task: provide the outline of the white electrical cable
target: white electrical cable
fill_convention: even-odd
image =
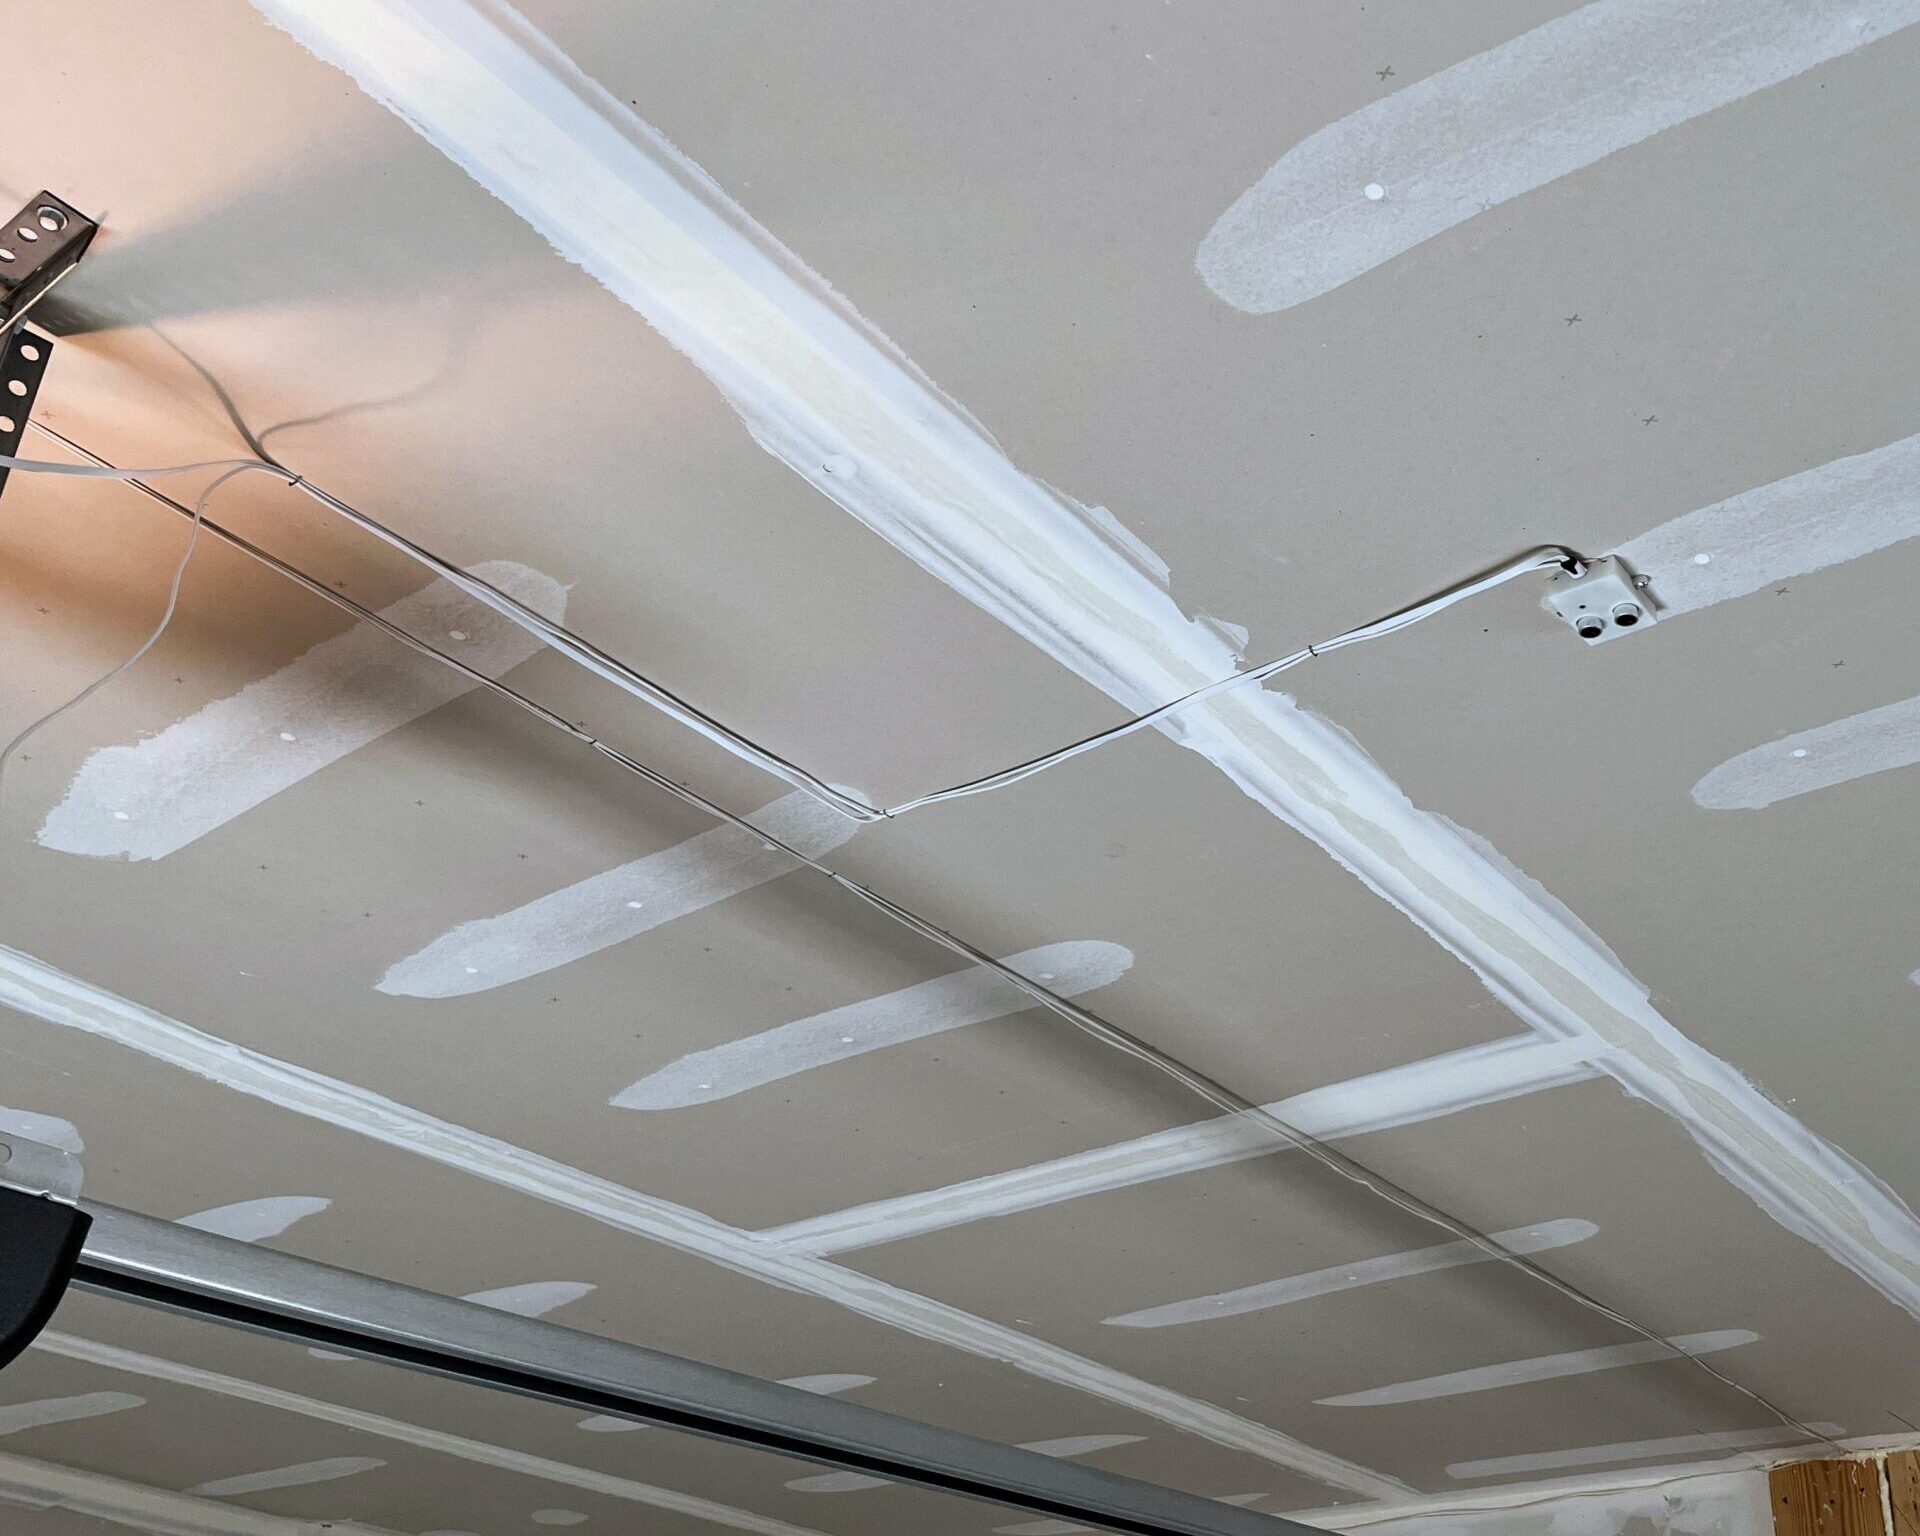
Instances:
[[[366,532],[399,551],[593,673],[854,821],[866,823],[895,818],[928,806],[1004,788],[1237,689],[1253,685],[1332,650],[1391,634],[1525,574],[1556,567],[1578,575],[1586,566],[1583,557],[1562,546],[1541,546],[1375,621],[1248,670],[1229,675],[1104,730],[1021,763],[883,808],[842,790],[739,733],[556,622],[428,550],[284,466],[257,459],[223,461],[134,471],[33,461],[0,455],[0,467],[131,480],[232,464],[269,471]],[[34,422],[36,428],[64,442],[58,435]]]

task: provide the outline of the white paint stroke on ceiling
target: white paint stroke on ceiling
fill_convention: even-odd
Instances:
[[[1811,1437],[1797,1429],[1775,1424],[1756,1428],[1698,1433],[1505,1456],[1448,1464],[1448,1476],[1463,1480],[1501,1476],[1523,1476],[1552,1471],[1719,1451],[1787,1446],[1805,1443]],[[1843,1426],[1824,1422],[1807,1425],[1813,1436],[1831,1440],[1845,1434]]]
[[[1754,487],[1654,526],[1620,546],[1616,553],[1637,573],[1648,577],[1663,619],[1761,591],[1779,582],[1864,557],[1920,534],[1920,433],[1859,454],[1827,461],[1801,472]]]
[[[323,1197],[275,1196],[234,1203],[202,1211],[180,1219],[179,1225],[241,1241],[254,1242],[280,1235],[301,1219],[329,1210],[332,1201]]]
[[[1761,809],[1786,800],[1875,774],[1920,763],[1920,695],[1794,733],[1738,754],[1712,769],[1692,787],[1692,799],[1709,810]],[[1919,492],[1914,505],[1920,510]]]
[[[270,1514],[20,1456],[0,1454],[0,1503],[36,1509],[55,1509],[160,1536],[314,1536],[313,1521]],[[393,1536],[374,1528],[350,1522],[332,1521],[327,1536]]]
[[[1093,1454],[1098,1451],[1141,1442],[1142,1436],[1106,1434],[1064,1437],[1025,1442],[1018,1448],[1049,1457],[1071,1459]],[[784,1485],[790,1490],[812,1494],[837,1494],[888,1486],[889,1480],[854,1472],[839,1471],[790,1480]]]
[[[826,1373],[781,1379],[780,1385],[820,1395],[835,1395],[874,1383],[875,1377],[845,1373]],[[636,1421],[604,1415],[593,1415],[578,1421],[577,1428],[594,1433],[619,1433],[645,1430],[651,1426]]]
[[[986,433],[704,173],[501,0],[253,0],[258,10],[396,114],[652,325],[709,377],[760,445],[946,585],[1137,714],[1235,672],[1236,655],[1217,626],[1190,620],[1167,591],[1164,564],[1102,508],[1090,511],[1018,470]],[[1163,734],[1207,759],[1258,805],[1303,834],[1472,969],[1494,996],[1545,1037],[1606,1045],[1605,1068],[1631,1093],[1675,1117],[1715,1167],[1771,1216],[1910,1313],[1920,1317],[1920,1220],[1882,1180],[1775,1104],[1736,1070],[1689,1039],[1651,1004],[1649,992],[1569,910],[1477,836],[1416,805],[1348,733],[1276,692],[1241,689],[1164,721]],[[1870,0],[1847,14],[1920,17],[1920,0]]]
[[[1319,129],[1290,149],[1220,217],[1199,247],[1196,269],[1215,296],[1247,314],[1268,314],[1306,302],[1485,212],[1678,125],[1804,72],[1920,20],[1916,0],[1598,0],[1406,86]]]
[[[756,1237],[771,1250],[822,1255],[860,1248],[1292,1149],[1258,1121],[1248,1117],[1222,1116],[960,1183],[867,1203],[761,1231]],[[1284,1123],[1323,1141],[1411,1124],[1598,1076],[1589,1047],[1577,1042],[1547,1042],[1531,1035],[1476,1045],[1324,1087],[1263,1106]]]
[[[850,1373],[822,1373],[781,1379],[780,1384],[817,1395],[835,1395],[873,1384],[877,1378],[865,1375]]]
[[[383,736],[462,696],[478,685],[450,669],[396,649],[382,630],[359,623],[310,649],[293,662],[132,745],[110,745],[91,753],[37,835],[45,848],[96,857],[147,860],[168,856]],[[437,580],[381,610],[383,617],[495,678],[542,650],[540,641],[447,582]],[[567,590],[553,578],[513,561],[488,561],[471,572],[551,619],[563,618]]]
[[[872,1320],[1142,1413],[1160,1422],[1351,1492],[1380,1497],[1409,1491],[1403,1483],[1222,1408],[1130,1375],[987,1319],[815,1257],[769,1251],[754,1235],[688,1207],[640,1192],[392,1100],[379,1093],[220,1039],[0,944],[0,1007],[108,1040],[269,1104],[535,1198],[789,1290],[833,1302]]]
[[[1205,1322],[1279,1307],[1304,1300],[1447,1269],[1494,1261],[1495,1255],[1474,1242],[1458,1241],[1358,1261],[1141,1309],[1103,1319],[1110,1326],[1151,1329]],[[1585,1220],[1563,1219],[1488,1234],[1489,1239],[1511,1253],[1529,1254],[1571,1245],[1597,1235],[1598,1226]]]
[[[342,1479],[382,1468],[388,1464],[383,1459],[363,1457],[339,1457],[317,1460],[207,1481],[186,1490],[190,1495],[205,1497],[231,1497]]]
[[[499,915],[464,922],[392,966],[376,986],[390,995],[445,998],[484,991],[540,974],[623,942],[787,875],[802,866],[767,842],[731,825],[700,832],[673,846],[561,888]],[[768,833],[816,858],[848,841],[859,826],[808,794],[793,792],[763,807],[750,818]]]
[[[461,1297],[465,1301],[522,1317],[538,1318],[585,1297],[597,1288],[593,1284],[575,1281],[539,1281],[473,1292]]]
[[[203,1368],[48,1329],[31,1346],[46,1353],[189,1388],[361,1432],[437,1454],[639,1504],[759,1536],[822,1536],[814,1530],[704,1498],[569,1464],[207,1370]]]
[[[682,1056],[617,1093],[609,1102],[621,1108],[660,1110],[705,1104],[897,1044],[1023,1012],[1035,1006],[1033,998],[991,970],[977,965],[895,991],[802,1018],[735,1041]],[[1072,939],[1001,957],[1003,964],[1070,999],[1113,983],[1131,968],[1134,954],[1120,944]]]
[[[993,1528],[996,1536],[1078,1536],[1078,1533],[1091,1532],[1098,1536],[1095,1528],[1057,1520],[1039,1520]],[[1270,1496],[1265,1493],[1214,1496],[1214,1502],[1239,1507],[1248,1507]]]
[[[1651,1363],[1673,1362],[1675,1349],[1697,1357],[1757,1342],[1760,1335],[1744,1329],[1725,1329],[1673,1336],[1663,1340],[1644,1340],[1497,1363],[1315,1400],[1320,1406],[1371,1407],[1439,1399]]]
[[[121,1392],[102,1391],[75,1395],[0,1405],[0,1436],[15,1434],[27,1430],[124,1412],[144,1406],[145,1398]]]
[[[40,1113],[0,1107],[0,1133],[10,1133],[78,1156],[84,1152],[84,1139],[72,1122],[59,1117]]]

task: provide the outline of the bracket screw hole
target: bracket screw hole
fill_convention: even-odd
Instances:
[[[17,228],[16,232],[21,239],[29,243],[37,242],[40,237],[38,232],[29,226],[23,224]]]
[[[57,232],[64,229],[68,222],[66,214],[61,210],[50,205],[42,205],[37,211],[37,220],[42,229],[51,232]]]
[[[30,343],[23,343],[20,347],[20,354],[26,361],[38,361],[41,355],[38,347]]]
[[[16,379],[7,381],[7,391],[17,397],[24,397],[28,392],[26,383]]]
[[[0,414],[0,434],[11,435],[16,429],[16,424],[13,418]]]

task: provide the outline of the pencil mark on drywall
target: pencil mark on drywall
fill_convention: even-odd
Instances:
[[[1317,1297],[1456,1267],[1492,1261],[1497,1256],[1475,1243],[1460,1241],[1377,1257],[1143,1309],[1103,1319],[1110,1327],[1158,1328],[1205,1322],[1278,1307]],[[1489,1234],[1490,1240],[1512,1253],[1525,1254],[1550,1250],[1586,1240],[1599,1232],[1596,1225],[1585,1220],[1564,1219]]]
[[[526,1318],[538,1318],[585,1297],[597,1288],[592,1284],[573,1281],[542,1281],[468,1293],[461,1298],[472,1303]]]
[[[1760,809],[1794,797],[1920,762],[1920,695],[1815,727],[1742,752],[1705,774],[1692,788],[1692,799],[1709,810]]]
[[[401,651],[386,634],[370,626],[358,625],[313,647],[295,661],[135,744],[106,746],[90,754],[38,833],[39,842],[50,849],[95,857],[149,860],[172,854],[371,742],[470,691],[476,684],[452,671]],[[447,651],[478,671],[497,677],[540,651],[540,641],[446,582],[438,580],[381,610],[382,617]],[[518,563],[492,560],[473,567],[472,573],[556,621],[565,615],[566,590],[558,581]]]
[[[1599,0],[1395,91],[1320,129],[1290,149],[1219,218],[1199,247],[1195,265],[1214,295],[1245,313],[1270,314],[1316,298],[1482,213],[1665,131],[1920,21],[1915,0]]]
[[[863,1317],[1117,1405],[1349,1492],[1380,1498],[1410,1492],[1406,1484],[1220,1407],[1127,1374],[1017,1330],[861,1273],[810,1256],[769,1251],[755,1236],[701,1212],[633,1189],[413,1108],[367,1089],[226,1041],[66,973],[18,950],[0,944],[0,1007],[110,1041],[247,1096],[413,1156],[422,1158],[781,1288],[829,1301]]]
[[[629,1086],[609,1101],[617,1107],[656,1110],[702,1105],[889,1046],[1023,1012],[1034,1006],[1032,998],[994,972],[978,966],[800,1019],[727,1044],[688,1054]],[[1069,999],[1108,985],[1126,973],[1134,960],[1131,951],[1117,944],[1082,939],[1051,944],[1003,957],[1002,963]]]
[[[1257,1121],[1224,1116],[1001,1173],[812,1217],[757,1233],[758,1242],[773,1250],[822,1255],[857,1249],[1195,1171],[1290,1150]],[[1322,1141],[1419,1122],[1600,1075],[1586,1043],[1550,1043],[1526,1036],[1467,1048],[1307,1092],[1264,1107],[1285,1123]]]
[[[1448,1476],[1462,1480],[1500,1476],[1520,1476],[1577,1468],[1687,1455],[1800,1444],[1811,1438],[1795,1429],[1776,1425],[1757,1428],[1681,1435],[1653,1439],[1513,1455],[1448,1464]],[[1833,1423],[1808,1424],[1813,1438],[1830,1442],[1846,1433],[1843,1426]]]
[[[205,1497],[231,1497],[342,1479],[385,1467],[385,1460],[363,1457],[340,1457],[313,1461],[203,1482],[187,1490],[187,1494]]]
[[[279,1196],[239,1202],[199,1212],[180,1219],[180,1225],[242,1241],[253,1242],[281,1235],[298,1221],[329,1209],[332,1201],[319,1197]]]
[[[1744,491],[1651,528],[1620,546],[1617,552],[1635,572],[1648,577],[1664,618],[1754,593],[1787,579],[1860,558],[1920,534],[1920,433],[1859,454],[1840,458]]]
[[[558,968],[768,883],[802,866],[769,843],[734,826],[721,826],[697,834],[673,846],[590,877],[498,915],[465,922],[391,967],[377,985],[381,993],[442,999],[484,991]],[[796,791],[761,808],[753,818],[759,827],[810,856],[819,856],[847,842],[859,826],[808,794]]]
[[[1072,1459],[1122,1445],[1140,1443],[1144,1437],[1133,1435],[1085,1435],[1025,1442],[1019,1448],[1042,1455],[1060,1459]],[[888,1485],[888,1480],[852,1472],[837,1472],[795,1479],[784,1484],[790,1490],[818,1494],[851,1492]]]
[[[1676,1349],[1690,1355],[1704,1355],[1756,1342],[1760,1336],[1745,1329],[1726,1329],[1674,1336],[1662,1341],[1648,1340],[1504,1362],[1315,1400],[1322,1406],[1365,1407],[1431,1400],[1650,1363],[1674,1361]]]
[[[145,1406],[146,1398],[122,1392],[102,1391],[76,1395],[0,1405],[0,1436],[11,1435],[31,1429],[84,1420],[127,1411]]]
[[[780,1384],[819,1395],[835,1395],[874,1383],[875,1378],[856,1374],[819,1374],[782,1379]],[[577,1427],[591,1433],[617,1433],[643,1430],[651,1426],[633,1420],[601,1415],[593,1415],[579,1421]]]
[[[31,1347],[64,1358],[82,1361],[333,1425],[476,1464],[655,1508],[759,1536],[822,1536],[816,1531],[704,1498],[581,1467],[219,1373],[195,1366],[47,1329]]]
[[[0,1134],[9,1133],[79,1156],[84,1152],[84,1140],[72,1122],[56,1116],[0,1107]]]

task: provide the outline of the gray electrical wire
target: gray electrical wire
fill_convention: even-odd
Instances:
[[[104,473],[82,466],[45,465],[46,472],[83,474],[105,478],[125,478],[131,473],[147,474],[184,472],[189,469],[216,467],[220,462],[233,465],[204,488],[191,511],[191,527],[186,545],[174,569],[163,611],[155,627],[129,656],[63,702],[26,725],[0,749],[0,788],[4,787],[5,770],[16,751],[43,728],[82,703],[137,664],[165,634],[177,609],[182,583],[197,546],[204,522],[204,510],[214,493],[229,480],[250,471],[269,469],[266,464],[248,460],[235,460],[150,471]],[[0,458],[11,467],[33,467],[31,462]]]
[[[139,471],[114,471],[108,478],[132,479],[233,463],[272,472],[368,534],[404,554],[599,677],[855,821],[865,823],[895,818],[928,806],[1004,788],[1239,688],[1256,685],[1298,664],[1343,647],[1383,637],[1523,575],[1554,567],[1579,575],[1588,563],[1570,548],[1554,545],[1535,548],[1386,616],[1245,671],[1233,673],[1101,731],[1018,764],[883,808],[839,789],[729,727],[665,687],[609,655],[583,637],[404,536],[284,466],[264,459],[223,461]],[[105,474],[96,465],[90,469],[0,456],[0,465],[44,472]],[[58,440],[67,441],[38,423],[30,424]]]
[[[91,462],[91,468],[0,457],[0,464],[121,480],[326,599],[579,741],[622,769],[715,819],[755,836],[884,915],[947,951],[996,974],[1040,1005],[1104,1044],[1162,1073],[1221,1112],[1257,1124],[1284,1143],[1405,1213],[1472,1245],[1595,1314],[1694,1365],[1811,1440],[1840,1448],[1761,1394],[1727,1377],[1717,1367],[1361,1163],[1185,1063],[1007,965],[983,950],[699,793],[669,778],[528,697],[428,644],[246,540],[144,483],[141,477],[155,471],[125,471],[52,428],[31,421],[35,429]],[[1169,712],[1312,655],[1391,632],[1530,570],[1581,559],[1555,545],[1528,553],[1412,606],[1298,654],[1206,687],[1114,729],[1123,734]],[[349,519],[437,570],[466,573],[348,508]],[[312,487],[283,466],[246,460],[220,462],[267,470],[314,495]],[[1062,749],[1047,760],[1062,760],[1115,735],[1113,730]],[[316,494],[325,505],[346,507],[328,494]],[[606,656],[608,666],[629,673],[624,665]]]

